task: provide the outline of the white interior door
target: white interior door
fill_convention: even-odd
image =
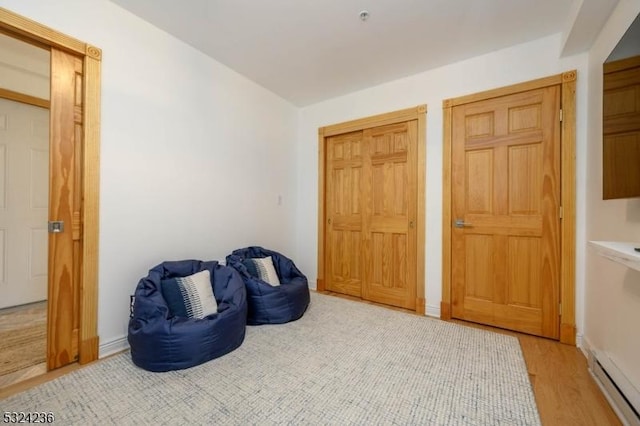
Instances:
[[[0,98],[0,308],[19,305],[47,299],[47,275],[48,241],[47,221],[48,215],[49,159],[49,110]]]

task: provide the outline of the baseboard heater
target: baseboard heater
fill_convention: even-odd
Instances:
[[[594,350],[590,352],[589,361],[589,366],[592,374],[616,413],[625,426],[640,426],[640,392],[626,377],[605,352]]]

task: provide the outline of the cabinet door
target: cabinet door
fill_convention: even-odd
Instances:
[[[640,56],[616,62],[624,69],[604,73],[603,117],[603,199],[636,197],[640,196],[640,130]],[[607,68],[616,66],[616,63],[604,64]]]

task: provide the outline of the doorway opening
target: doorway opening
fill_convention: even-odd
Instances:
[[[37,219],[38,226],[30,226],[30,244],[35,247],[28,256],[29,275],[44,276],[46,284],[46,372],[74,362],[87,363],[98,358],[97,311],[98,208],[99,190],[98,180],[99,160],[100,50],[0,7],[0,33],[11,40],[37,47],[51,53],[47,98],[4,87],[9,83],[0,80],[0,93],[4,99],[38,108],[50,108],[46,128],[49,152],[34,148],[29,151],[29,174],[39,172],[47,177],[46,185],[29,183],[29,189],[21,191],[28,195],[26,204],[46,212],[45,217]],[[16,168],[12,160],[5,161],[3,169]],[[26,298],[11,304],[28,305]],[[34,134],[39,127],[32,125],[31,130]],[[6,269],[10,265],[5,261],[2,266]],[[50,167],[44,174],[44,164]],[[15,293],[2,289],[7,295]],[[50,223],[59,224],[50,229]]]
[[[0,260],[0,387],[46,372],[47,345],[48,253],[47,222],[49,206],[49,133],[50,53],[48,49],[0,33],[1,71],[0,88]]]

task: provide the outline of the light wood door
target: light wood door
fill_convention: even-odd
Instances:
[[[329,278],[326,285],[327,290],[358,297],[362,296],[363,264],[363,237],[362,233],[363,217],[363,135],[361,131],[328,137],[326,143],[327,155],[327,190],[326,205],[329,218],[326,229],[327,257],[327,274]]]
[[[366,154],[363,193],[365,197],[365,208],[363,222],[365,277],[362,288],[362,294],[364,299],[409,309],[416,310],[416,236],[417,170],[417,120],[367,129],[363,131]]]
[[[0,99],[0,309],[40,301],[47,299],[47,264],[48,236],[47,231],[49,168],[49,110],[42,108],[6,99]]]
[[[51,48],[52,73],[51,86],[51,101],[50,195],[49,221],[64,221],[64,232],[49,234],[49,252],[48,269],[50,302],[48,308],[48,355],[47,364],[49,369],[59,368],[78,359],[79,309],[81,260],[81,209],[82,155],[80,151],[83,126],[82,60],[71,54]]]
[[[326,245],[326,290],[354,296],[384,304],[416,310],[417,230],[416,222],[418,193],[417,184],[417,119],[383,126],[371,127],[362,130],[326,137],[326,187],[325,199],[327,218],[325,239]]]
[[[630,58],[605,64],[605,71],[603,77],[604,90],[603,95],[603,199],[640,197],[640,55]]]
[[[452,224],[452,317],[556,339],[559,335],[560,211],[560,85],[456,106],[452,110],[452,219],[461,221],[458,227]]]

